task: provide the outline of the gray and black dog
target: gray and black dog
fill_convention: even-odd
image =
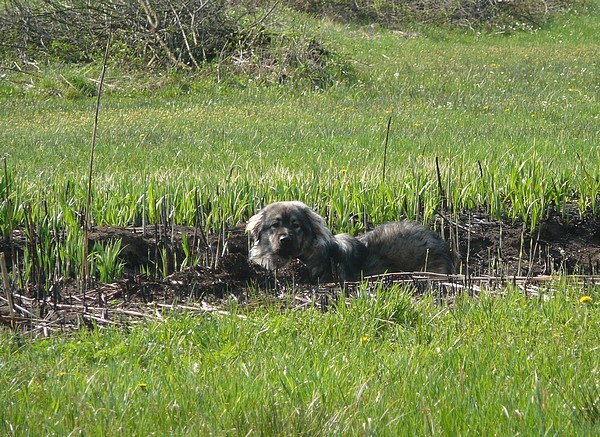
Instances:
[[[298,201],[272,202],[248,220],[246,231],[251,234],[253,241],[249,257],[251,261],[271,271],[283,267],[293,259],[298,258],[306,264],[313,278],[325,281],[336,279],[343,281],[355,281],[363,277],[385,273],[423,271],[447,274],[455,273],[454,262],[447,242],[434,232],[413,221],[407,220],[383,224],[370,231],[356,237],[346,234],[332,235],[323,218],[303,203]]]

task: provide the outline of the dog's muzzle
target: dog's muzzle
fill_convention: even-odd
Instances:
[[[286,233],[284,234],[280,234],[277,238],[277,254],[284,256],[289,256],[294,255],[297,249],[296,246],[296,240],[293,235]]]

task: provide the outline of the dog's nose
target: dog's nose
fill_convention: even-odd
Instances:
[[[285,234],[279,237],[280,242],[283,243],[287,243],[291,242],[291,237],[289,235]]]

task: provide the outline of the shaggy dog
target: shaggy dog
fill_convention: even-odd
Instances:
[[[454,263],[447,243],[434,232],[412,221],[407,220],[382,224],[374,229],[355,238],[348,234],[332,235],[326,226],[325,220],[303,203],[298,201],[270,203],[248,220],[246,230],[254,238],[249,257],[251,261],[270,270],[275,270],[286,265],[294,258],[298,258],[306,264],[313,278],[325,281],[336,279],[347,281],[358,280],[362,277],[390,272],[405,272],[424,271],[448,274],[454,273]]]

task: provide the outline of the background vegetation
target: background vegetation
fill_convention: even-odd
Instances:
[[[323,214],[334,231],[361,232],[366,221],[377,223],[405,216],[428,222],[443,208],[451,218],[463,210],[482,209],[495,218],[521,222],[534,232],[542,219],[557,212],[569,221],[574,215],[598,218],[600,182],[599,163],[597,4],[592,2],[577,13],[553,16],[547,28],[509,34],[424,26],[418,23],[403,31],[354,23],[346,24],[300,14],[281,6],[258,13],[249,22],[283,30],[287,43],[269,43],[297,61],[294,68],[275,61],[276,76],[263,75],[265,63],[233,75],[234,60],[207,62],[205,70],[194,72],[170,67],[150,71],[123,64],[118,40],[113,42],[101,112],[94,172],[92,217],[95,224],[132,225],[160,223],[198,225],[208,234],[244,221],[262,204],[281,199],[301,199]],[[5,237],[13,229],[25,229],[29,247],[21,260],[24,285],[31,279],[36,262],[46,278],[77,275],[80,269],[86,174],[100,60],[87,63],[34,61],[24,55],[19,59],[7,55],[0,91],[0,152],[7,162],[0,183],[0,230]],[[307,40],[323,50],[329,60],[316,69],[304,56]],[[386,176],[383,181],[384,142],[388,117],[392,117]],[[285,69],[286,81],[277,79]]]
[[[152,2],[152,8],[164,10],[160,35],[155,37],[146,12],[117,9],[134,6],[129,2],[100,2],[94,9],[78,2],[62,5],[46,2],[7,2],[3,11],[7,32],[3,32],[4,73],[0,88],[0,151],[6,163],[1,181],[0,230],[5,237],[11,229],[25,229],[31,245],[21,261],[26,283],[33,273],[27,263],[45,265],[45,275],[70,276],[79,272],[85,182],[99,65],[98,52],[106,42],[107,21],[85,37],[91,17],[104,13],[114,27],[94,172],[92,215],[96,224],[129,225],[163,222],[199,225],[208,233],[242,222],[263,203],[295,197],[319,209],[335,231],[361,231],[365,214],[374,223],[406,217],[427,221],[442,207],[454,216],[464,209],[485,208],[492,217],[523,221],[532,231],[546,215],[559,210],[568,220],[573,209],[580,215],[598,216],[600,150],[598,146],[597,4],[590,4],[577,15],[546,16],[550,27],[515,33],[472,31],[423,26],[417,18],[406,31],[323,20],[300,14],[277,3],[268,7],[211,2],[197,6],[207,30],[226,24],[232,28],[223,34],[191,27],[194,3]],[[385,181],[383,175],[385,125],[389,117],[393,118]],[[194,51],[188,44],[200,34],[226,38],[215,43],[200,39]],[[136,61],[141,49],[134,42],[147,48],[143,64]],[[188,27],[183,27],[183,16],[189,17]]]

